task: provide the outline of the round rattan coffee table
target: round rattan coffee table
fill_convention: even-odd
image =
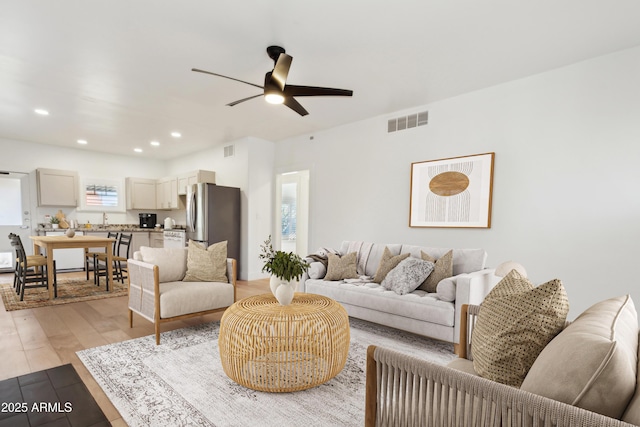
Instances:
[[[257,295],[238,301],[226,310],[221,320],[218,343],[223,370],[233,381],[252,389],[270,392],[289,392],[307,389],[324,383],[339,373],[346,363],[350,340],[350,333],[348,316],[344,308],[332,299],[317,294],[296,293],[291,305],[281,306],[272,294]]]

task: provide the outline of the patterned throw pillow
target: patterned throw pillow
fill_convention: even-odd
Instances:
[[[373,279],[373,282],[377,283],[381,283],[385,278],[390,271],[396,267],[399,263],[410,255],[409,253],[402,254],[394,256],[392,254],[388,247],[385,247],[380,263]]]
[[[334,281],[346,279],[353,279],[358,278],[356,262],[357,256],[357,252],[352,252],[341,257],[341,256],[331,253],[328,254],[328,262],[327,273],[323,279],[329,281]]]
[[[560,280],[555,279],[536,287],[513,269],[509,274],[502,279],[486,297],[480,308],[476,325],[472,333],[473,366],[476,372],[481,376],[491,380],[513,386],[519,387],[533,363],[544,348],[563,328],[569,308],[566,292]]]
[[[186,282],[229,282],[226,275],[227,241],[220,242],[205,248],[191,239],[188,246],[187,261],[187,271],[183,281]]]
[[[435,259],[423,251],[421,251],[421,258],[424,260],[429,261],[435,264],[434,270],[418,288],[429,293],[437,293],[437,286],[440,281],[453,275],[453,250],[450,250],[436,261]]]
[[[381,285],[385,288],[393,291],[400,295],[406,294],[416,289],[433,270],[434,264],[430,262],[411,257],[408,257],[403,260],[392,270],[387,274],[386,278],[382,281]]]

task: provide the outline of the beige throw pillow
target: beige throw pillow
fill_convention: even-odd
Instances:
[[[331,253],[328,254],[328,264],[327,273],[325,276],[324,280],[330,281],[334,281],[346,279],[353,279],[358,278],[356,261],[357,259],[357,252],[352,252],[341,257],[341,256]]]
[[[190,240],[188,245],[187,264],[187,271],[183,281],[188,282],[228,282],[226,265],[227,253],[227,241],[216,243],[205,249],[202,245]]]
[[[636,310],[630,296],[626,295],[597,303],[581,314],[544,348],[531,368],[522,385],[523,390],[607,416],[636,424],[640,422],[640,418],[624,418],[623,414],[634,394],[636,383],[638,332],[638,322]]]
[[[396,267],[399,263],[410,255],[409,253],[402,254],[394,256],[392,254],[388,247],[385,247],[380,263],[373,279],[373,281],[377,283],[381,283],[385,278],[390,271]]]
[[[421,258],[426,261],[429,261],[435,264],[434,270],[418,288],[418,289],[423,290],[429,293],[437,293],[437,286],[440,281],[453,275],[453,250],[451,250],[437,260],[432,257],[423,251],[421,251]]]
[[[494,381],[513,386],[519,387],[538,355],[544,348],[563,328],[569,308],[566,292],[560,280],[555,279],[536,287],[513,269],[509,274],[502,279],[486,297],[480,308],[476,325],[472,334],[474,368],[479,375]]]

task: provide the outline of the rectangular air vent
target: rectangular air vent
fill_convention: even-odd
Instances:
[[[428,123],[428,111],[425,111],[397,118],[388,120],[388,133],[394,132],[425,125]]]
[[[224,157],[233,157],[235,153],[235,146],[233,145],[229,145],[224,147]]]

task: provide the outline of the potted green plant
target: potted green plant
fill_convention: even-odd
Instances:
[[[52,224],[52,228],[57,229],[59,226],[59,222],[61,221],[57,218],[58,217],[52,216],[50,220],[51,224]]]
[[[265,262],[262,271],[271,274],[270,285],[271,290],[274,295],[282,305],[287,305],[292,301],[297,283],[309,266],[309,264],[298,255],[292,252],[277,251],[272,248],[271,235],[261,246],[261,253],[258,257]]]

